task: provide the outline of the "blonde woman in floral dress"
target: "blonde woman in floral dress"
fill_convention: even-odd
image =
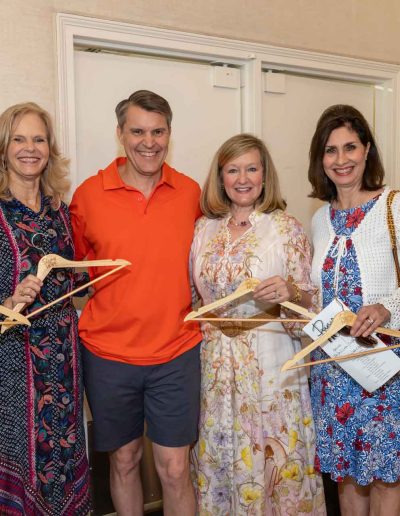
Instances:
[[[281,374],[281,365],[300,348],[295,326],[277,322],[269,323],[203,323],[201,412],[199,438],[192,457],[194,467],[200,515],[224,515],[322,515],[326,514],[321,477],[313,470],[315,438],[306,373],[302,369]],[[242,281],[250,277],[262,280],[253,295],[242,298],[233,306],[226,307],[217,315],[230,316],[251,316],[272,307],[279,316],[279,302],[291,300],[305,307],[310,307],[314,291],[310,284],[310,246],[299,222],[284,212],[285,204],[281,197],[276,171],[264,143],[252,135],[242,134],[233,137],[222,145],[215,156],[202,196],[202,209],[205,216],[198,221],[192,252],[192,269],[195,288],[204,305],[234,292]]]

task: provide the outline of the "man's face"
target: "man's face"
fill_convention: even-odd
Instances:
[[[126,120],[123,128],[117,127],[117,132],[119,139],[125,150],[128,160],[127,167],[127,171],[138,175],[151,177],[161,173],[161,169],[167,155],[170,136],[170,131],[165,117],[159,113],[147,111],[137,106],[129,106],[126,115]]]

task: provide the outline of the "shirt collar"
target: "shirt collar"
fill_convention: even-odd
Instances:
[[[162,176],[160,180],[159,185],[164,184],[166,184],[171,187],[176,188],[176,178],[174,174],[175,170],[166,163],[164,163],[162,169]]]
[[[122,180],[117,169],[122,166],[126,164],[127,158],[125,157],[119,157],[114,160],[103,172],[103,184],[104,190],[121,189],[119,188],[134,189],[124,184]],[[162,167],[162,175],[160,180],[156,187],[156,188],[164,184],[165,184],[171,187],[176,188],[176,180],[173,173],[175,171],[165,162]]]

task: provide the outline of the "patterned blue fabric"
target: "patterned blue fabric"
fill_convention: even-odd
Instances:
[[[90,507],[89,492],[89,474],[86,456],[82,416],[82,400],[83,392],[76,313],[70,297],[31,319],[31,327],[20,326],[10,329],[0,336],[0,514],[68,516],[86,515]],[[49,198],[42,198],[41,210],[38,214],[16,200],[0,201],[0,299],[4,299],[12,294],[16,284],[29,274],[36,274],[38,261],[46,254],[55,253],[72,260],[74,251],[67,207],[63,204],[59,210],[52,209]],[[72,269],[54,269],[46,278],[40,293],[26,312],[31,312],[70,291],[75,286],[77,278]]]
[[[352,477],[361,485],[367,485],[377,479],[387,482],[397,482],[400,477],[400,374],[398,374],[378,390],[371,394],[363,389],[335,362],[312,367],[311,376],[311,394],[317,433],[316,468],[323,472],[330,472],[332,479],[339,482],[348,476]],[[339,237],[345,237],[345,252],[340,254],[340,263],[337,296],[353,311],[357,313],[362,305],[362,285],[356,252],[351,239],[352,232],[363,222],[365,216],[375,205],[377,197],[365,204],[348,210],[338,210],[330,209],[330,217],[336,236],[325,259],[322,272],[323,298],[323,307],[327,306],[334,298],[334,279]],[[319,347],[313,354],[312,359],[317,360],[327,356]],[[382,340],[390,343],[385,336],[380,336]]]

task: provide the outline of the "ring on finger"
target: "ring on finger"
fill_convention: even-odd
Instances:
[[[372,318],[368,316],[366,320],[369,324],[370,325],[371,325],[375,322],[374,321]]]
[[[277,291],[275,291],[275,298],[277,299],[279,296],[279,292]]]

